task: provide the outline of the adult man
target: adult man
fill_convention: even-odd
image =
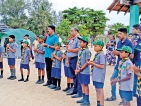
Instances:
[[[134,53],[134,47],[132,43],[127,37],[127,29],[125,28],[122,28],[118,29],[118,36],[120,40],[118,41],[117,45],[117,49],[122,48],[124,46],[128,46],[132,48],[133,53]],[[111,80],[115,79],[116,77],[117,79],[118,73],[119,61],[121,60],[120,55],[119,57],[120,52],[116,50],[114,50],[113,53],[114,55],[118,56],[117,63],[114,69],[114,71],[112,75]],[[116,100],[116,84],[115,84],[111,86],[112,88],[111,87],[111,92],[112,96],[111,97],[106,99],[106,101],[112,101]],[[130,60],[131,59],[133,58],[133,54],[132,53],[130,56]]]
[[[51,78],[52,62],[52,59],[51,61],[52,55],[53,51],[54,53],[55,47],[54,45],[57,41],[58,43],[58,38],[56,34],[55,33],[55,26],[51,25],[49,26],[48,27],[48,33],[49,35],[47,39],[45,45],[44,43],[44,47],[46,47],[45,52],[45,57],[46,69],[47,79],[47,83],[44,85],[42,86],[48,86],[52,84],[54,84],[54,80],[55,79]]]
[[[72,73],[74,76],[73,81],[74,79],[74,88],[71,90],[70,91],[67,95],[70,95],[77,94],[71,97],[73,98],[77,98],[82,96],[82,92],[81,87],[78,81],[78,77],[79,76],[75,75],[76,66],[78,57],[79,45],[79,41],[77,37],[80,36],[79,33],[78,29],[73,27],[73,29],[72,27],[70,31],[71,37],[71,39],[69,43],[69,47],[67,49],[67,55],[66,55],[69,59],[69,63],[70,69]]]
[[[136,48],[137,44],[138,46],[139,41],[141,38],[141,33],[140,35],[141,29],[141,28],[139,24],[135,24],[134,26],[133,24],[133,30],[132,31],[134,35],[133,38],[135,43],[134,46]],[[141,52],[136,49],[135,48],[134,51],[134,57],[133,62],[135,65],[135,66],[139,67],[141,64],[140,53]],[[137,77],[135,73],[134,78],[134,83],[133,96],[137,96],[136,92],[137,86]],[[140,47],[140,49],[141,49],[141,48]]]

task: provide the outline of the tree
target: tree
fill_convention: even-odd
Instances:
[[[66,10],[63,11],[63,19],[67,19],[71,24],[71,26],[78,26],[76,25],[80,26],[83,25],[87,27],[85,29],[89,32],[88,35],[92,35],[94,36],[98,35],[103,34],[104,31],[106,26],[106,21],[107,23],[108,18],[105,17],[105,13],[103,11],[99,11],[88,8],[84,9],[86,8],[80,8],[80,9],[76,7],[72,8],[70,8]]]
[[[118,35],[118,29],[121,28],[127,28],[129,31],[129,26],[127,26],[121,23],[116,23],[112,25],[111,24],[110,29],[111,33],[116,36]]]
[[[53,5],[46,0],[32,0],[32,1],[31,5],[32,4],[31,8],[29,12],[31,19],[30,17],[27,23],[27,29],[31,30],[35,33],[37,34],[41,34],[42,31],[47,29],[47,26],[52,22],[51,7]]]
[[[0,14],[2,18],[2,22],[8,25],[9,25],[14,28],[18,28],[24,26],[27,19],[27,17],[25,13],[25,9],[26,9],[28,8],[26,2],[25,4],[25,0],[1,0],[0,3]]]

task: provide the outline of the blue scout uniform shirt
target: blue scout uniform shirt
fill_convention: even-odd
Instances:
[[[29,64],[30,60],[29,56],[30,57],[31,57],[31,53],[29,48],[26,48],[25,51],[23,47],[23,49],[24,53],[21,55],[24,55],[23,62],[21,58],[21,64]]]
[[[120,75],[120,79],[122,79],[126,77],[127,77],[127,75],[131,74],[131,78],[130,79],[126,81],[120,82],[120,90],[127,91],[133,91],[134,79],[134,73],[130,70],[128,70],[129,66],[133,65],[132,64],[131,60],[128,60],[124,62],[122,66]]]
[[[52,64],[52,67],[57,68],[61,68],[61,61],[55,58]],[[62,54],[63,54],[61,50],[57,51],[54,51],[54,53],[55,53],[57,57],[62,58]]]
[[[122,46],[127,46],[131,47],[132,51],[133,54],[134,52],[134,47],[131,41],[130,41],[127,37],[123,43],[120,39],[117,44],[117,49],[122,48]],[[118,56],[117,63],[115,67],[116,70],[118,70],[119,63],[121,59],[120,56]],[[132,59],[131,60],[132,62]]]
[[[92,77],[93,81],[104,83],[105,79],[106,71],[106,57],[103,52],[98,53],[96,56],[95,54],[95,58],[94,63],[102,65],[104,65],[104,68],[103,69],[93,66],[93,68]]]
[[[35,60],[36,62],[45,63],[44,54],[36,53]],[[43,44],[38,44],[36,49],[37,49],[42,52],[45,52],[45,47],[43,47]]]
[[[0,46],[0,57],[1,55],[1,54],[5,52],[5,51],[4,47]]]
[[[79,44],[80,42],[78,38],[77,37],[75,38],[70,40],[69,45],[70,48],[73,49],[80,48]],[[71,52],[67,52],[67,57],[71,58],[72,57],[78,56],[78,53]]]
[[[140,52],[138,50],[134,49],[134,57],[133,62],[136,66],[140,66],[141,62],[140,56]],[[136,48],[137,45],[141,43],[141,34],[137,35],[134,35],[134,40],[135,44],[134,47]]]
[[[82,68],[83,66],[87,62],[87,60],[90,60],[91,57],[91,53],[89,49],[82,50],[83,49],[79,50],[78,56],[79,56],[79,54],[82,54],[80,55],[80,64]],[[89,65],[84,70],[80,72],[81,74],[88,74],[89,75],[90,74],[90,66]],[[78,62],[77,64],[79,64]],[[78,57],[79,58],[79,57]]]
[[[16,52],[12,52],[10,49],[8,53],[8,58],[16,58]],[[11,44],[10,42],[10,47],[15,50],[16,50],[17,46],[13,41]]]
[[[49,46],[54,46],[55,43],[58,42],[58,36],[55,34],[51,35],[53,36],[48,36],[46,40],[46,44],[51,45]],[[54,51],[54,49],[46,47],[45,52],[45,58],[52,58],[52,54]]]

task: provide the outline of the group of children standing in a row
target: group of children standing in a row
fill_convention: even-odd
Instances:
[[[97,106],[104,106],[104,92],[103,90],[106,71],[106,57],[103,51],[104,43],[103,41],[99,40],[93,42],[94,48],[94,50],[96,53],[93,60],[91,62],[91,53],[89,49],[88,48],[88,38],[86,37],[77,37],[80,41],[80,48],[81,48],[78,53],[78,57],[77,66],[74,74],[78,74],[79,78],[79,82],[81,85],[83,96],[83,98],[76,103],[81,103],[82,106],[85,106],[90,105],[89,96],[90,73],[91,71],[92,73],[92,77],[93,85],[95,86],[96,90],[97,102]],[[111,84],[115,84],[115,83],[119,82],[120,90],[120,95],[123,100],[125,104],[122,106],[130,106],[130,101],[132,100],[133,80],[134,74],[129,68],[132,64],[132,63],[128,57],[132,53],[132,49],[128,46],[124,46],[121,48],[117,50],[120,51],[120,56],[122,59],[119,66],[118,78],[112,80]],[[69,64],[68,59],[70,59],[66,57],[66,54],[67,50],[64,54],[60,49],[61,43],[57,42],[55,44],[55,51],[52,55],[52,62],[53,60],[52,66],[52,70],[51,77],[55,78],[54,83],[57,87],[48,86],[52,89],[59,90],[61,89],[60,82],[61,84],[61,62],[63,59],[64,63],[64,67],[65,75],[67,77],[67,81],[70,85],[69,86],[73,87],[73,82],[70,70],[69,69]],[[38,79],[36,83],[40,84],[44,82],[44,78],[45,72],[44,70],[45,66],[44,55],[45,49],[43,45],[44,41],[44,36],[40,35],[42,36],[39,36],[39,43],[34,51],[36,53],[35,60],[35,65],[37,69],[38,67]],[[21,59],[20,69],[21,73],[21,79],[17,80],[26,82],[29,81],[30,69],[30,68],[29,64],[31,55],[30,52],[28,45],[28,41],[24,41],[23,43],[23,47]],[[15,37],[14,35],[10,35],[9,38],[9,42],[10,42],[7,46],[6,50],[8,57],[8,64],[10,68],[11,75],[7,79],[14,80],[16,79],[15,58],[16,58],[15,54],[16,50],[16,44],[14,43]],[[2,60],[4,51],[4,48],[0,46],[0,62],[1,74],[0,78],[3,78],[3,64]],[[23,70],[23,69],[27,69],[28,70],[26,79],[24,79]],[[69,42],[68,40],[66,43],[66,47],[68,46]],[[141,51],[141,48],[137,50]],[[65,90],[63,91],[68,91],[69,89]]]

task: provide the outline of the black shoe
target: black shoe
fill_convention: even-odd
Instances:
[[[42,86],[47,86],[51,85],[47,83]]]
[[[17,81],[21,82],[19,81],[24,81],[24,79],[22,78]]]
[[[16,78],[16,76],[12,76],[10,80],[15,80]]]
[[[0,78],[1,80],[3,77],[3,75],[1,75]]]
[[[63,89],[64,92],[68,91],[70,88],[66,87],[68,88]]]
[[[6,79],[11,79],[13,77],[11,76]]]
[[[23,82],[28,82],[30,80],[27,79]]]

